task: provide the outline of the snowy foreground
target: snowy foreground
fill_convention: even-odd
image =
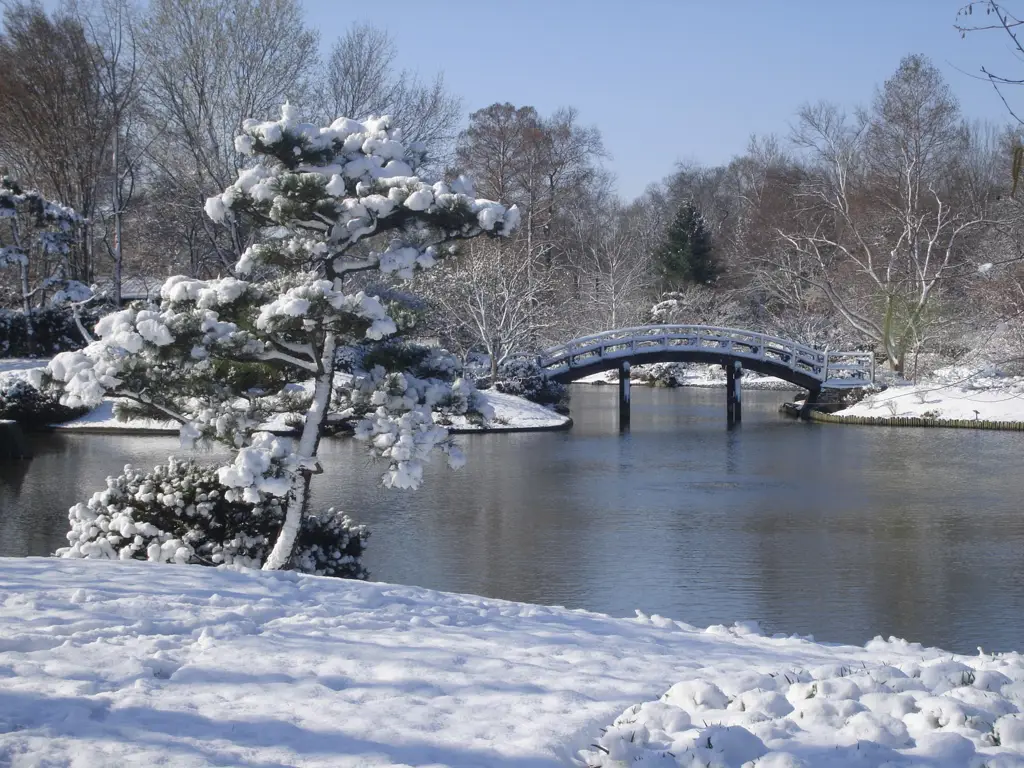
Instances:
[[[762,638],[743,626],[700,630],[657,617],[617,619],[597,614],[435,592],[416,588],[302,576],[126,562],[0,559],[0,765],[145,766],[153,765],[356,766],[490,766],[512,768],[574,764],[641,766],[847,766],[1024,766],[1024,657],[1018,655],[958,657],[898,641],[869,643],[866,648],[820,645],[799,638]]]
[[[921,417],[939,420],[968,420],[1024,422],[1024,377],[983,376],[971,371],[962,371],[952,368],[940,372],[930,379],[914,385],[891,386],[886,390],[870,395],[852,407],[837,412],[837,416],[892,417]]]

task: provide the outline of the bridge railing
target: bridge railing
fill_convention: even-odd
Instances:
[[[822,382],[835,382],[835,386],[856,386],[873,380],[873,358],[871,353],[826,352],[786,339],[744,330],[710,326],[672,325],[654,325],[612,330],[587,336],[544,350],[538,357],[538,364],[550,375],[558,375],[574,368],[586,367],[600,360],[631,358],[642,358],[643,354],[686,349],[721,354],[741,359],[765,360],[803,374]]]
[[[875,361],[873,352],[857,351],[859,352],[827,352],[826,368],[824,382],[830,386],[854,386],[874,382],[875,372]]]

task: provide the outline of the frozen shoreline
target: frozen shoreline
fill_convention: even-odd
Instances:
[[[488,766],[520,768],[577,764],[666,766],[736,766],[856,765],[1024,766],[1024,658],[1019,653],[962,657],[900,641],[875,640],[863,647],[820,644],[794,637],[763,637],[751,626],[696,628],[657,616],[617,619],[599,614],[400,586],[304,576],[134,562],[0,559],[5,598],[0,608],[0,764],[148,765],[163,761],[180,767],[216,763],[304,766]]]

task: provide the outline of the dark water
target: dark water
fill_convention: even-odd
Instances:
[[[614,388],[575,387],[573,393],[574,428],[569,432],[464,437],[470,464],[458,473],[434,466],[423,489],[414,493],[385,490],[376,482],[382,468],[369,463],[361,445],[349,440],[329,441],[322,451],[327,472],[317,480],[316,503],[344,509],[373,529],[366,561],[374,579],[629,615],[637,608],[701,625],[757,618],[768,632],[811,634],[821,640],[862,643],[877,634],[893,635],[957,651],[1024,649],[1024,481],[1020,473],[1024,434],[963,430],[902,430],[797,423],[776,415],[787,393],[747,392],[742,428],[725,430],[723,390],[634,390],[632,432],[618,434]],[[0,555],[44,554],[63,543],[67,506],[101,487],[103,478],[129,461],[148,466],[161,461],[178,446],[174,438],[53,435],[37,440],[37,457],[28,463],[0,465]]]

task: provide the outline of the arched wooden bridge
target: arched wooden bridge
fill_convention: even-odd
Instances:
[[[629,416],[629,370],[631,365],[664,362],[695,362],[723,365],[727,375],[728,423],[733,424],[741,420],[740,379],[744,368],[785,380],[808,391],[805,409],[816,401],[822,389],[831,388],[837,389],[861,387],[871,384],[874,378],[874,358],[871,352],[840,352],[816,349],[787,339],[738,329],[689,325],[651,325],[609,331],[579,338],[545,350],[535,360],[548,377],[559,382],[568,383],[592,374],[613,369],[620,370],[620,415],[627,424]]]

